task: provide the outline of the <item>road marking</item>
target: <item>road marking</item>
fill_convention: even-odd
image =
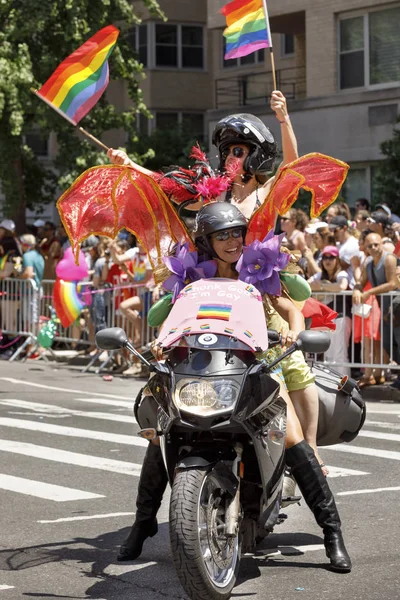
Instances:
[[[0,590],[15,589],[15,586],[3,585],[0,584]]]
[[[96,519],[101,519],[117,517],[122,516],[132,516],[136,514],[133,512],[122,512],[118,513],[114,513],[93,515],[87,516],[69,517],[61,518],[53,520],[38,520],[37,523],[44,524],[55,523],[68,522],[89,520]]]
[[[370,426],[374,426],[386,429],[392,429],[399,430],[400,428],[400,424],[396,423],[385,422],[379,421],[369,421],[369,420],[365,422],[365,425]]]
[[[361,430],[358,435],[360,437],[364,437],[372,439],[400,442],[400,435],[398,434],[383,433],[370,431],[368,430]]]
[[[309,544],[311,545],[295,546],[279,546],[270,549],[262,550],[258,553],[258,551],[253,557],[254,559],[267,558],[267,557],[285,555],[283,556],[297,555],[301,553],[324,550],[324,544]]]
[[[27,430],[78,438],[91,439],[109,442],[143,447],[147,447],[149,442],[139,437],[134,437],[134,435],[127,435],[103,432],[104,431],[89,430],[63,426],[33,421],[8,418],[0,418],[0,426],[8,427]]]
[[[28,456],[32,458],[36,458],[78,466],[109,471],[121,474],[140,477],[141,465],[134,463],[77,453],[44,446],[40,446],[30,443],[7,440],[0,440],[0,451]]]
[[[149,567],[156,565],[157,563],[153,561],[149,562],[143,563],[142,564],[118,565],[112,564],[103,569],[103,573],[110,576],[117,576],[134,571],[137,571]]]
[[[127,408],[131,410],[133,409],[134,402],[134,398],[129,401],[107,400],[103,398],[86,398],[74,397],[73,401],[89,403],[99,404],[117,407],[122,407]]]
[[[10,383],[30,386],[39,388],[76,394],[81,395],[86,395],[93,396],[93,392],[89,391],[79,390],[69,388],[65,388],[52,386],[20,380],[12,378],[4,377],[0,377],[0,380],[6,381]],[[109,394],[102,394],[102,397],[108,398],[112,398],[122,400],[133,400],[129,397],[121,396]]]
[[[38,403],[15,399],[0,399],[0,404],[13,407],[22,408],[36,412],[42,412],[49,416],[49,414],[69,416],[69,415],[93,418],[96,419],[114,421],[119,422],[136,424],[136,420],[133,416],[127,415],[120,415],[109,413],[94,412],[88,411],[83,411],[56,406],[49,404]]]
[[[95,494],[76,489],[41,482],[24,478],[12,476],[4,474],[0,474],[0,489],[32,496],[53,501],[60,502],[80,500],[100,498],[106,497],[103,495]]]
[[[383,450],[364,447],[347,445],[343,444],[339,444],[337,445],[324,447],[324,451],[336,451],[348,453],[358,454],[366,456],[371,456],[377,458],[383,458],[393,460],[400,460],[400,452]]]
[[[400,416],[400,408],[397,410],[382,410],[370,409],[368,406],[367,410],[367,414],[375,414],[386,415],[384,414],[393,415],[397,415],[399,418]]]
[[[362,471],[351,469],[339,467],[335,467],[328,465],[327,466],[327,467],[329,471],[329,478],[333,478],[350,476],[371,475],[369,474],[371,473]]]
[[[400,491],[400,486],[395,486],[397,487],[380,488],[372,489],[356,490],[336,493],[336,495],[342,496],[363,494],[376,493],[390,491]]]

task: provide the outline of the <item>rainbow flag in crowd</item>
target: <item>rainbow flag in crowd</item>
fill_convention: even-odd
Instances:
[[[232,310],[232,306],[218,303],[214,303],[212,304],[200,305],[197,316],[197,319],[216,319],[228,321]]]
[[[225,60],[242,57],[263,48],[272,47],[272,42],[265,0],[232,0],[221,9],[222,14],[226,17],[226,22],[227,26],[223,33],[226,40],[226,47]]]
[[[86,115],[97,102],[107,87],[109,80],[109,72],[108,59],[114,48],[120,31],[112,25],[108,25],[99,31],[63,61],[40,89],[36,92],[38,96],[68,120],[75,126]]]

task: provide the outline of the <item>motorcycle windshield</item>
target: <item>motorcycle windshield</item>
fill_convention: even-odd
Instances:
[[[211,350],[213,345],[212,340],[215,338],[221,340],[221,336],[225,336],[227,341],[226,347],[232,348],[232,341],[237,340],[253,351],[258,352],[266,350],[268,346],[268,334],[262,299],[258,290],[253,286],[240,281],[219,279],[202,279],[186,286],[179,295],[172,309],[160,330],[158,338],[164,348],[175,346],[184,337],[204,334],[204,340]]]

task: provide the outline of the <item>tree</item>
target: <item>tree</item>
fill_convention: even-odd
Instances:
[[[101,28],[109,24],[115,24],[122,30],[110,59],[110,70],[113,80],[122,80],[126,82],[132,106],[130,110],[119,113],[107,102],[106,93],[82,121],[83,127],[99,138],[103,132],[112,129],[123,129],[130,139],[134,140],[136,114],[140,112],[149,117],[140,88],[140,80],[143,76],[143,69],[124,34],[128,28],[141,21],[135,16],[129,0],[28,0],[0,0],[0,180],[6,200],[3,212],[15,220],[20,231],[25,225],[25,210],[55,200],[57,187],[64,189],[86,168],[105,162],[105,154],[82,136],[75,134],[71,125],[32,94],[29,88],[38,87],[45,82],[61,61]],[[27,134],[38,128],[45,138],[53,131],[56,135],[59,148],[53,170],[39,161],[27,142]],[[156,0],[142,0],[144,4],[154,16],[165,19]]]
[[[400,210],[400,129],[395,125],[392,138],[383,142],[380,146],[382,154],[385,158],[379,164],[374,181],[376,188],[376,197],[379,201],[387,203],[391,208],[395,212]],[[397,122],[400,123],[400,117]]]

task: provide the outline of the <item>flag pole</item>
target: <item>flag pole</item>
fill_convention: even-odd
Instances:
[[[267,34],[268,40],[269,40],[271,45],[269,49],[270,49],[271,63],[272,70],[273,88],[275,90],[277,89],[276,74],[274,57],[272,43],[272,39],[270,27],[269,20],[267,5],[266,0],[262,0],[263,4],[264,12],[266,23]]]
[[[88,132],[82,127],[79,126],[63,112],[57,107],[44,97],[37,92],[39,91],[31,87],[31,92],[35,94],[39,98],[49,106],[62,117],[84,135],[103,149],[107,151],[110,149],[106,145],[97,138]]]

